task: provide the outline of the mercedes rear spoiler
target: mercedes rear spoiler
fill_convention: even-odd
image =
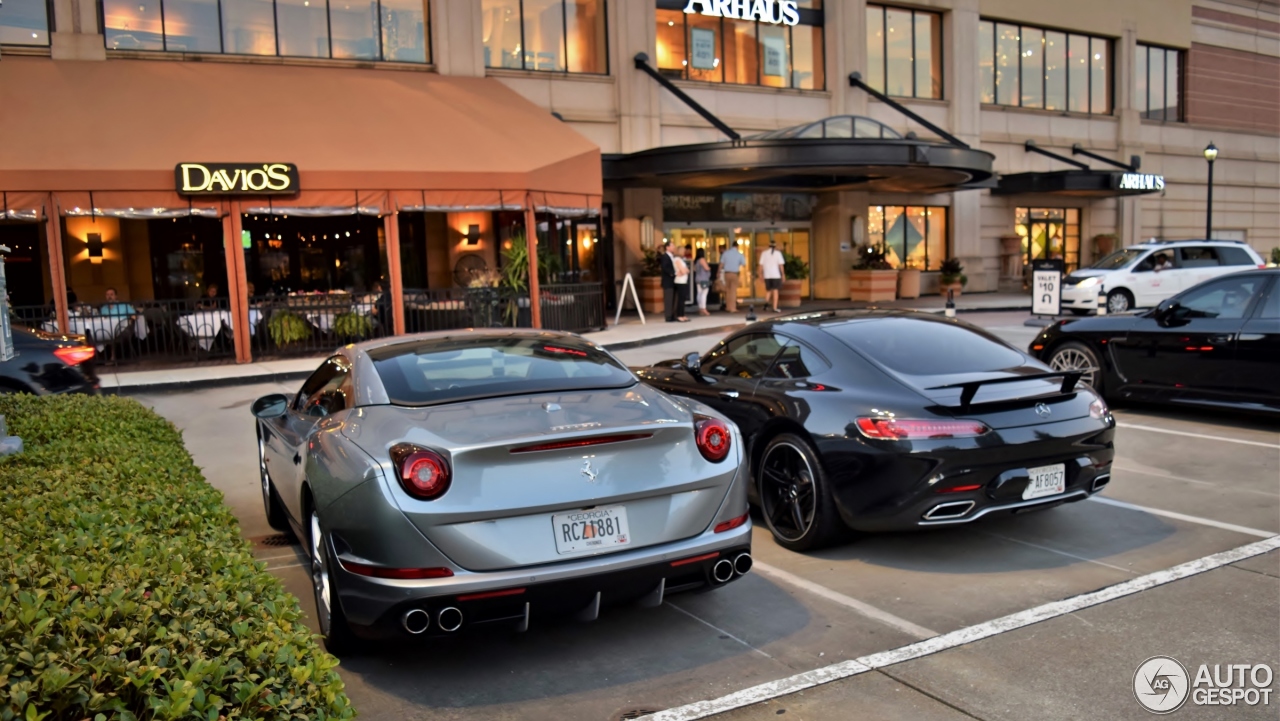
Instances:
[[[1071,370],[1002,377],[929,387],[925,390],[941,390],[961,388],[960,406],[961,412],[968,412],[972,401],[981,386],[986,385],[1058,378],[1062,379],[1060,394],[1065,395],[1071,393],[1082,376],[1084,371],[1076,370]]]

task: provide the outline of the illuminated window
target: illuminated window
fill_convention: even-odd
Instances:
[[[50,42],[49,35],[49,5],[43,0],[6,0],[0,7],[0,45],[48,46]]]
[[[423,63],[429,62],[429,17],[426,0],[102,0],[105,42],[108,49],[346,59]]]
[[[559,72],[604,74],[608,73],[606,30],[607,26],[605,0],[482,0],[484,58],[486,67]]]
[[[1109,114],[1111,110],[1111,42],[1103,38],[982,19],[979,27],[981,103],[1095,114]]]
[[[1022,240],[1022,251],[1028,265],[1032,260],[1053,259],[1062,259],[1068,272],[1077,268],[1079,264],[1080,226],[1080,210],[1075,208],[1017,208],[1015,217],[1016,231]]]
[[[1145,119],[1179,121],[1184,120],[1181,89],[1182,65],[1183,55],[1182,51],[1154,46],[1137,44],[1135,63],[1134,105]]]
[[[947,228],[947,208],[936,206],[871,206],[868,215],[868,236],[872,245],[882,245],[886,248],[888,261],[895,268],[914,268],[922,270],[938,270],[948,255]]]
[[[941,31],[941,15],[934,13],[874,5],[867,5],[867,55],[866,82],[874,88],[890,96],[941,99],[943,85]]]
[[[656,65],[662,74],[672,78],[720,83],[820,90],[825,88],[823,22],[822,0],[805,0],[798,3],[798,24],[794,25],[685,13],[686,0],[657,0],[656,27]]]

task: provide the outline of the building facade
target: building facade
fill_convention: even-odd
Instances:
[[[664,237],[702,249],[714,260],[731,241],[751,251],[772,241],[811,263],[805,294],[816,299],[847,297],[847,275],[860,247],[876,243],[889,249],[889,262],[924,270],[924,292],[936,289],[941,261],[956,257],[965,266],[966,292],[1020,289],[1031,259],[1060,257],[1069,268],[1092,261],[1100,251],[1153,238],[1199,238],[1206,234],[1208,167],[1203,150],[1219,149],[1213,172],[1213,237],[1243,239],[1264,255],[1280,244],[1280,4],[1273,0],[6,0],[0,9],[0,62],[50,57],[54,63],[219,62],[244,66],[301,66],[334,73],[382,72],[489,78],[553,115],[600,148],[604,158],[603,222],[565,228],[556,237],[575,252],[564,264],[608,267],[594,277],[613,285]],[[441,221],[450,263],[473,232],[500,243],[494,207]],[[840,143],[765,142],[771,140],[866,139],[855,154]],[[419,269],[448,283],[447,262]],[[370,108],[370,113],[396,114],[396,107]]]

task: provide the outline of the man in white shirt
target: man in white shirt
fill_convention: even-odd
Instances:
[[[774,312],[779,312],[778,302],[783,279],[783,272],[785,261],[783,254],[776,247],[776,241],[771,239],[768,248],[760,254],[759,260],[760,276],[764,279],[766,294],[766,305]]]

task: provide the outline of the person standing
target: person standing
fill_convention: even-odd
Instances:
[[[766,304],[774,313],[779,312],[779,295],[783,279],[783,271],[785,260],[782,253],[776,247],[776,241],[771,238],[768,249],[761,253],[759,261],[760,275],[764,280],[766,292]]]
[[[677,317],[676,308],[675,265],[669,241],[664,239],[658,257],[661,273],[661,285],[663,292],[665,322],[676,322]]]
[[[730,249],[721,254],[720,261],[720,278],[724,287],[725,299],[725,308],[729,313],[737,312],[737,296],[740,271],[745,264],[745,259],[742,253],[738,249],[738,244],[735,240],[730,242]]]
[[[696,251],[694,263],[694,279],[698,310],[699,314],[703,316],[709,315],[706,306],[710,288],[711,268],[707,260],[705,249],[700,248]]]
[[[686,255],[686,249],[677,245],[673,258],[676,275],[674,282],[677,296],[676,306],[677,310],[677,321],[682,322],[690,321],[685,314],[685,308],[690,299],[689,293],[690,285],[690,274],[688,264],[685,259]]]

